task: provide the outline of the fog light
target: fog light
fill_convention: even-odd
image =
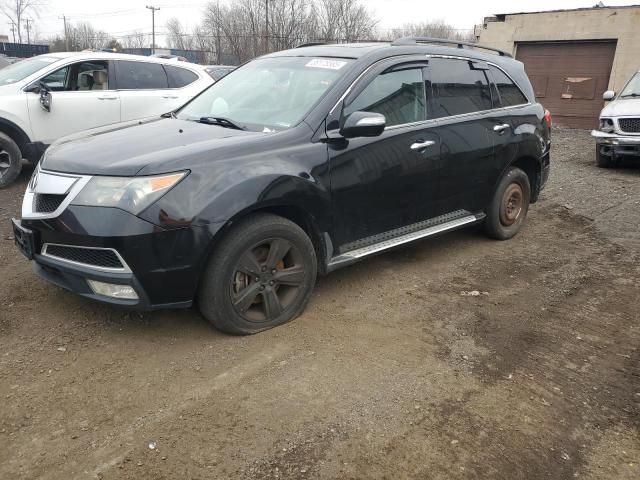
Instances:
[[[89,285],[96,294],[119,299],[137,300],[139,298],[133,287],[128,285],[112,284],[86,279]]]

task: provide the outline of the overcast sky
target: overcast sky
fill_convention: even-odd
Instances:
[[[113,0],[101,2],[70,0],[44,0],[46,6],[40,7],[40,16],[34,18],[40,36],[47,37],[63,33],[63,23],[61,17],[64,13],[71,22],[89,21],[98,29],[104,30],[116,37],[128,34],[135,30],[140,30],[146,33],[151,33],[151,13],[144,5],[154,4],[162,9],[156,13],[156,31],[161,33],[167,20],[175,16],[190,27],[200,22],[202,9],[207,0]],[[415,0],[363,0],[380,21],[379,25],[384,28],[400,26],[404,23],[442,19],[460,29],[472,29],[474,24],[480,23],[485,16],[501,13],[587,7],[593,6],[599,0]],[[630,1],[618,0],[614,3],[605,1],[605,5],[629,5],[640,2],[640,0]],[[6,19],[0,25],[0,33],[8,33]],[[219,0],[223,3],[235,0]]]

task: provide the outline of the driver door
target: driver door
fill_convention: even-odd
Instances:
[[[410,62],[404,61],[385,66],[382,71],[374,71],[362,80],[367,86],[354,88],[354,92],[361,90],[353,100],[348,99],[341,115],[342,119],[355,111],[382,113],[386,119],[386,130],[379,137],[350,139],[329,146],[335,241],[340,251],[348,250],[356,243],[362,243],[362,239],[387,235],[390,231],[428,219],[433,217],[438,186],[439,138],[427,120],[425,82],[426,61]]]
[[[112,62],[102,61],[83,61],[67,65],[45,76],[37,82],[46,84],[51,94],[51,103],[50,112],[43,109],[40,103],[40,94],[32,92],[26,93],[32,132],[34,140],[49,144],[61,137],[85,130],[119,122],[120,118],[120,98],[116,90],[111,89],[112,77]]]

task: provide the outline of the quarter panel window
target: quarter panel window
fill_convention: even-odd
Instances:
[[[143,62],[125,61],[117,61],[117,71],[116,69],[118,89],[164,89],[168,88],[168,80],[164,69],[161,64]]]
[[[429,68],[431,88],[427,90],[432,104],[430,118],[439,118],[492,109],[492,99],[487,76],[484,70],[474,69],[472,62],[464,60],[431,58]]]
[[[412,68],[408,69],[386,72],[379,75],[344,109],[344,117],[356,111],[372,112],[382,114],[386,117],[387,126],[400,125],[425,120],[425,88],[421,68]]]
[[[502,70],[493,66],[489,66],[495,84],[499,92],[502,107],[513,106],[527,104],[528,100],[518,87]]]
[[[189,70],[182,68],[169,65],[165,65],[164,67],[166,71],[170,88],[181,88],[186,86],[196,81],[199,77],[193,72]]]

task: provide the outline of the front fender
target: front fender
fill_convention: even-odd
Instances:
[[[272,154],[267,158],[258,154],[240,159],[212,162],[204,168],[197,167],[176,187],[142,214],[143,218],[164,228],[178,228],[186,226],[201,226],[228,222],[250,211],[267,207],[290,206],[297,208],[312,216],[319,229],[327,231],[330,224],[331,201],[327,163],[326,145],[309,143],[297,148],[290,148],[277,154]]]

